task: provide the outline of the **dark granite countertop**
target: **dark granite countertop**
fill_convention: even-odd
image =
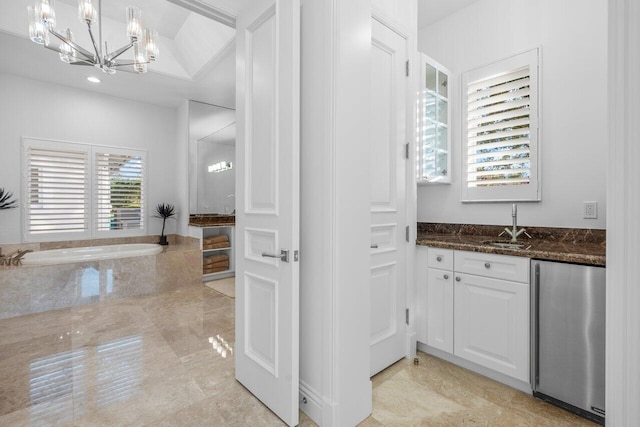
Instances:
[[[506,226],[467,225],[459,224],[418,223],[417,245],[469,251],[517,256],[553,261],[558,261],[599,266],[606,266],[606,230],[557,228],[524,227],[533,238],[528,238],[522,234],[518,239],[519,243],[523,243],[525,247],[517,249],[495,247],[484,243],[488,241],[509,241],[508,236],[496,237]]]
[[[213,214],[192,214],[189,218],[189,226],[201,227],[224,226],[231,226],[235,225],[235,215]]]

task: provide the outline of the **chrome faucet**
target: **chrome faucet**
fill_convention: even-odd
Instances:
[[[527,230],[523,228],[518,231],[517,224],[517,205],[512,203],[512,229],[506,228],[499,234],[499,237],[506,233],[511,237],[510,243],[517,243],[517,237],[524,233],[527,237],[532,238],[526,231]]]

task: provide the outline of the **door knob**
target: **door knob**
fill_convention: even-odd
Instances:
[[[287,250],[281,250],[281,251],[280,255],[271,254],[263,252],[261,256],[263,257],[280,259],[280,260],[284,262],[289,263],[289,251]]]

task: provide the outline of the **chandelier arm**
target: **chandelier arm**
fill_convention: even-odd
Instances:
[[[127,44],[129,45],[124,46],[119,49],[108,54],[107,57],[109,61],[113,61],[114,60],[134,46],[134,43]]]
[[[87,23],[88,31],[95,51],[96,59],[97,57],[96,63],[99,63],[100,65],[104,65],[104,58],[101,57],[100,52],[96,44],[96,42],[93,33],[91,29],[91,25],[88,21]]]
[[[94,63],[82,60],[77,60],[79,61],[69,62],[69,65],[90,66],[95,66],[95,64]]]
[[[67,44],[79,53],[86,57],[88,60],[95,61],[95,56],[90,52],[80,46],[74,42],[70,40],[58,33],[54,30],[50,28],[48,31],[57,38],[64,43]],[[56,51],[60,52],[59,50]]]
[[[151,61],[148,61],[144,62],[125,62],[114,64],[111,66],[115,67],[132,66],[142,64],[149,64],[150,62]]]

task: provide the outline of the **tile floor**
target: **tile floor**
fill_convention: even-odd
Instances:
[[[65,425],[88,426],[282,426],[281,421],[234,380],[232,345],[234,341],[234,300],[200,284],[169,292],[124,299],[0,320],[0,426],[50,426]],[[360,425],[367,426],[423,425],[430,426],[465,426],[469,425],[528,426],[591,425],[584,420],[516,391],[420,352],[418,367],[406,359],[373,377],[373,414]],[[301,426],[315,426],[313,422],[301,414]]]

